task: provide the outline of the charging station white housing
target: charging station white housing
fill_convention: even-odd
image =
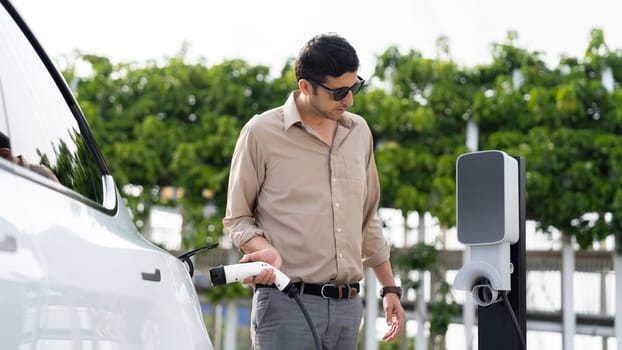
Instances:
[[[494,150],[468,153],[459,156],[456,163],[456,196],[457,205],[456,209],[458,238],[459,242],[466,245],[470,252],[470,260],[459,271],[454,280],[454,288],[471,291],[475,302],[481,306],[487,306],[497,301],[498,291],[511,289],[510,277],[512,270],[510,255],[510,245],[518,241],[519,233],[518,161],[503,152]]]

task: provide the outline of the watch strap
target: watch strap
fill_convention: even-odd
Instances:
[[[380,296],[383,297],[387,294],[390,293],[397,294],[399,299],[401,296],[402,292],[401,287],[397,286],[386,286],[388,287],[384,287],[381,289]]]

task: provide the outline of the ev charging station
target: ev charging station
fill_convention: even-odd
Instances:
[[[469,250],[470,259],[459,271],[454,280],[454,289],[469,291],[478,308],[478,344],[480,350],[515,349],[526,349],[526,333],[525,202],[525,160],[521,157],[512,157],[501,151],[492,150],[466,153],[459,156],[456,162],[456,212],[458,239]]]

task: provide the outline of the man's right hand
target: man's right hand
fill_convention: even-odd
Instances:
[[[257,236],[248,241],[243,247],[243,251],[250,252],[245,254],[240,260],[240,263],[259,261],[271,264],[274,268],[279,269],[282,265],[282,259],[279,252],[262,237]],[[274,283],[276,279],[276,275],[272,269],[266,268],[261,271],[258,275],[244,279],[243,283],[248,284],[261,284],[270,285]]]

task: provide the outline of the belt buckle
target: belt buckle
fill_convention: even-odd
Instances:
[[[320,291],[321,298],[322,296],[325,299],[329,299],[330,297],[325,295],[324,292],[325,288],[328,287],[334,287],[337,285],[333,284],[323,284]]]

